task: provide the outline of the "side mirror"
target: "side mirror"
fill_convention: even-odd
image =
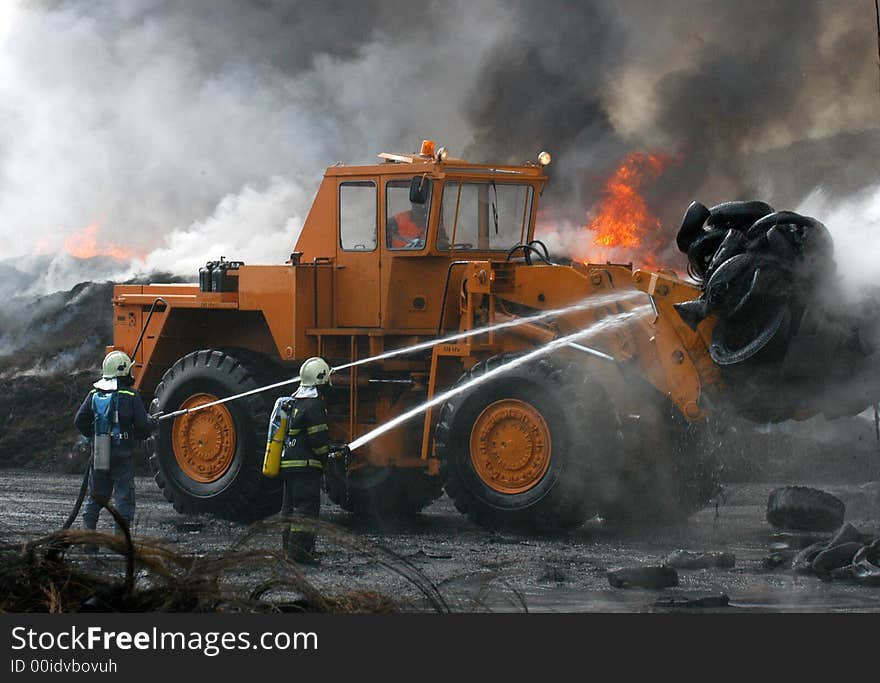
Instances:
[[[421,176],[414,176],[411,182],[409,195],[409,199],[412,204],[419,204],[421,205],[427,203],[430,191],[430,180],[426,175]]]

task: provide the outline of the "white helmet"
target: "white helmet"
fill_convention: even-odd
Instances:
[[[329,380],[331,369],[327,362],[323,359],[319,357],[312,357],[304,361],[300,369],[300,385],[304,387],[312,387],[327,384]]]
[[[132,360],[124,351],[114,350],[107,354],[103,362],[102,375],[103,379],[112,379],[122,377],[127,377],[130,373],[132,365]]]

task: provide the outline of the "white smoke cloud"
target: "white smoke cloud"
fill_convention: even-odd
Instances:
[[[880,183],[850,197],[842,199],[831,196],[820,188],[811,192],[797,208],[797,212],[817,218],[827,226],[834,240],[834,252],[841,281],[849,294],[859,296],[868,287],[876,286],[880,260],[878,241],[880,237]]]
[[[153,251],[142,261],[135,262],[133,270],[144,272],[164,269],[176,273],[194,274],[207,259],[216,260],[221,256],[250,263],[281,263],[292,252],[305,218],[302,208],[307,207],[313,192],[313,183],[298,182],[288,178],[275,177],[271,179],[269,186],[262,190],[247,186],[237,194],[224,197],[210,217],[197,221],[185,228],[175,230],[166,237],[164,246]]]
[[[324,168],[338,160],[369,162],[380,151],[416,149],[422,137],[434,137],[453,150],[465,148],[471,138],[461,104],[477,75],[474,65],[504,27],[504,9],[493,4],[463,12],[464,2],[430,7],[426,21],[439,39],[426,46],[424,33],[383,33],[381,26],[354,26],[293,66],[273,61],[271,46],[261,47],[258,35],[241,38],[241,26],[217,14],[186,6],[170,7],[155,0],[134,0],[124,3],[20,4],[0,53],[0,233],[7,256],[60,252],[68,236],[94,223],[100,224],[99,245],[118,245],[138,253],[142,265],[193,275],[191,268],[224,250],[226,257],[279,262],[288,254]],[[258,16],[261,7],[231,3],[229,12]],[[298,39],[273,26],[275,38],[295,47]],[[321,7],[302,5],[305,21]],[[355,46],[343,53],[330,52],[347,43]]]

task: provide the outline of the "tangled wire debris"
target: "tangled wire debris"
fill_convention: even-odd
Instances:
[[[273,530],[276,538],[282,521],[269,521],[253,526],[223,554],[198,556],[181,554],[160,541],[133,538],[123,517],[108,503],[105,507],[113,515],[122,533],[116,535],[82,530],[60,530],[22,545],[0,540],[0,612],[255,612],[360,612],[383,613],[401,610],[402,605],[378,592],[361,590],[338,595],[322,593],[297,566],[279,554],[256,546],[255,541]],[[429,610],[450,611],[438,588],[412,563],[389,550],[363,541],[332,524],[303,518],[302,524],[312,523],[318,533],[331,542],[361,554],[412,582],[424,597]],[[114,572],[89,570],[94,562],[78,562],[71,557],[72,551],[103,548],[122,557],[126,563],[122,579]],[[95,561],[106,571],[106,562]]]

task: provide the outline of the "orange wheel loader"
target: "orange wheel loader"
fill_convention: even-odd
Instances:
[[[691,330],[671,307],[699,296],[699,289],[669,272],[634,270],[628,265],[554,262],[533,233],[549,155],[518,166],[468,163],[425,141],[419,154],[381,154],[377,165],[328,167],[292,254],[279,265],[254,265],[220,259],[201,270],[198,284],[117,285],[114,290],[114,348],[134,353],[136,385],[155,413],[190,412],[162,422],[150,459],[157,483],[176,510],[250,522],[280,509],[280,484],[261,475],[269,412],[284,387],[198,410],[201,405],[293,377],[306,357],[321,356],[335,367],[456,333],[523,319],[527,321],[333,373],[328,408],[332,441],[347,443],[400,414],[567,335],[596,327],[596,333],[479,383],[357,449],[346,472],[329,465],[325,481],[329,497],[349,511],[374,515],[417,512],[446,491],[460,511],[484,526],[557,530],[575,527],[594,514],[620,519],[686,515],[705,504],[716,490],[716,470],[710,449],[700,446],[709,399],[721,378],[707,351],[712,319]],[[625,325],[602,327],[596,323],[633,312]],[[541,312],[568,310],[542,319]]]

